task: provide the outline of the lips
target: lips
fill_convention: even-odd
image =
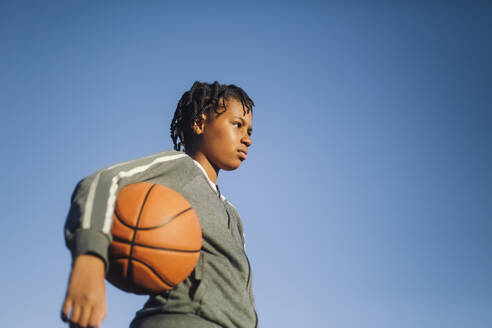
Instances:
[[[241,150],[238,150],[238,152],[240,156],[243,160],[247,158],[247,155],[248,151],[243,149],[239,149]]]

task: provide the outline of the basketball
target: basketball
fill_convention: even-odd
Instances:
[[[113,240],[109,248],[109,269],[106,277],[108,281],[119,289],[136,294],[157,294],[171,289],[186,279],[193,270],[199,258],[202,240],[202,234],[200,224],[196,213],[184,197],[169,187],[147,182],[143,182],[129,185],[121,189],[118,195],[113,216],[112,236]]]

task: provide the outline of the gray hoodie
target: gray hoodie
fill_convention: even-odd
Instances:
[[[187,199],[198,215],[202,229],[203,242],[199,261],[192,274],[183,282],[170,291],[156,296],[151,296],[142,309],[135,314],[137,318],[155,314],[170,313],[192,313],[224,327],[257,327],[257,319],[252,288],[251,268],[244,249],[244,236],[241,220],[236,210],[218,191],[201,166],[184,153],[176,151],[169,151],[122,163],[101,170],[79,182],[72,196],[71,206],[65,225],[65,238],[67,246],[71,251],[73,259],[82,254],[91,253],[101,257],[108,266],[108,247],[112,240],[111,229],[115,200],[120,189],[129,184],[145,181],[165,185],[177,191]]]

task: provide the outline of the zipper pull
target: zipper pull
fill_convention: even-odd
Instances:
[[[228,228],[230,231],[231,222],[231,218],[229,213],[227,209],[228,208],[225,208],[228,218]]]
[[[226,206],[222,200],[222,199],[219,187],[216,183],[216,187],[218,194],[219,199],[223,204],[224,208],[227,214],[228,220],[228,228],[230,231],[231,222],[231,218],[228,210]]]
[[[219,199],[223,199],[221,197],[221,193],[218,185],[216,183],[215,187],[216,185],[216,191],[217,189]]]

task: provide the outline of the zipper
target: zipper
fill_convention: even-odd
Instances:
[[[246,288],[249,294],[250,291],[249,290],[251,282],[251,265],[248,257],[244,248],[244,235],[242,238],[243,244],[242,251],[247,261],[248,267],[248,276],[246,286]],[[258,317],[257,313],[256,308],[254,305],[253,308],[255,316],[255,328],[259,327],[258,326]],[[229,217],[229,214],[226,207],[226,211]],[[241,234],[244,232],[240,231]]]
[[[218,197],[224,207],[225,210],[228,218],[228,228],[229,232],[231,230],[230,226],[231,224],[231,220],[230,215],[222,199],[220,190],[218,185],[216,183],[217,194],[218,192]]]
[[[251,277],[251,265],[248,257],[243,247],[243,251],[244,255],[246,258],[248,265],[248,275],[246,287],[249,288]]]
[[[250,287],[249,286],[251,282],[251,265],[248,256],[247,256],[245,251],[243,247],[243,252],[247,260],[248,266],[248,275],[247,284],[246,286],[249,294],[250,291],[249,290]],[[256,308],[254,305],[253,308],[255,316],[255,328],[259,327],[258,326],[258,317],[257,313]]]
[[[247,261],[248,267],[248,275],[246,283],[246,287],[248,288],[250,284],[251,276],[251,265],[248,257],[244,248],[244,243],[245,243],[242,229],[239,229],[239,225],[238,228],[242,244],[242,245],[241,249],[243,254]],[[232,237],[235,239],[234,235],[230,227],[231,222],[231,218],[228,210],[226,206],[223,201],[224,210],[225,208],[228,218],[228,228],[231,233]]]
[[[244,235],[243,235],[241,236],[240,236],[243,244],[241,248],[244,255],[247,261],[248,267],[248,275],[246,285],[246,287],[249,295],[249,288],[251,281],[251,265],[248,257],[244,248],[245,241],[244,240]],[[226,212],[228,219],[228,229],[230,232],[233,238],[235,239],[235,238],[231,229],[231,218],[228,210],[223,200],[222,201],[220,190],[217,184],[216,185],[219,199],[222,203]],[[259,327],[258,326],[258,317],[257,313],[256,308],[254,305],[253,308],[255,316],[255,328]],[[240,234],[243,234],[243,231],[239,231]]]
[[[232,235],[231,226],[230,228],[231,224],[231,220],[229,212],[227,211],[227,207],[226,209],[224,205],[224,209],[225,208],[228,219],[228,229],[231,233]]]

